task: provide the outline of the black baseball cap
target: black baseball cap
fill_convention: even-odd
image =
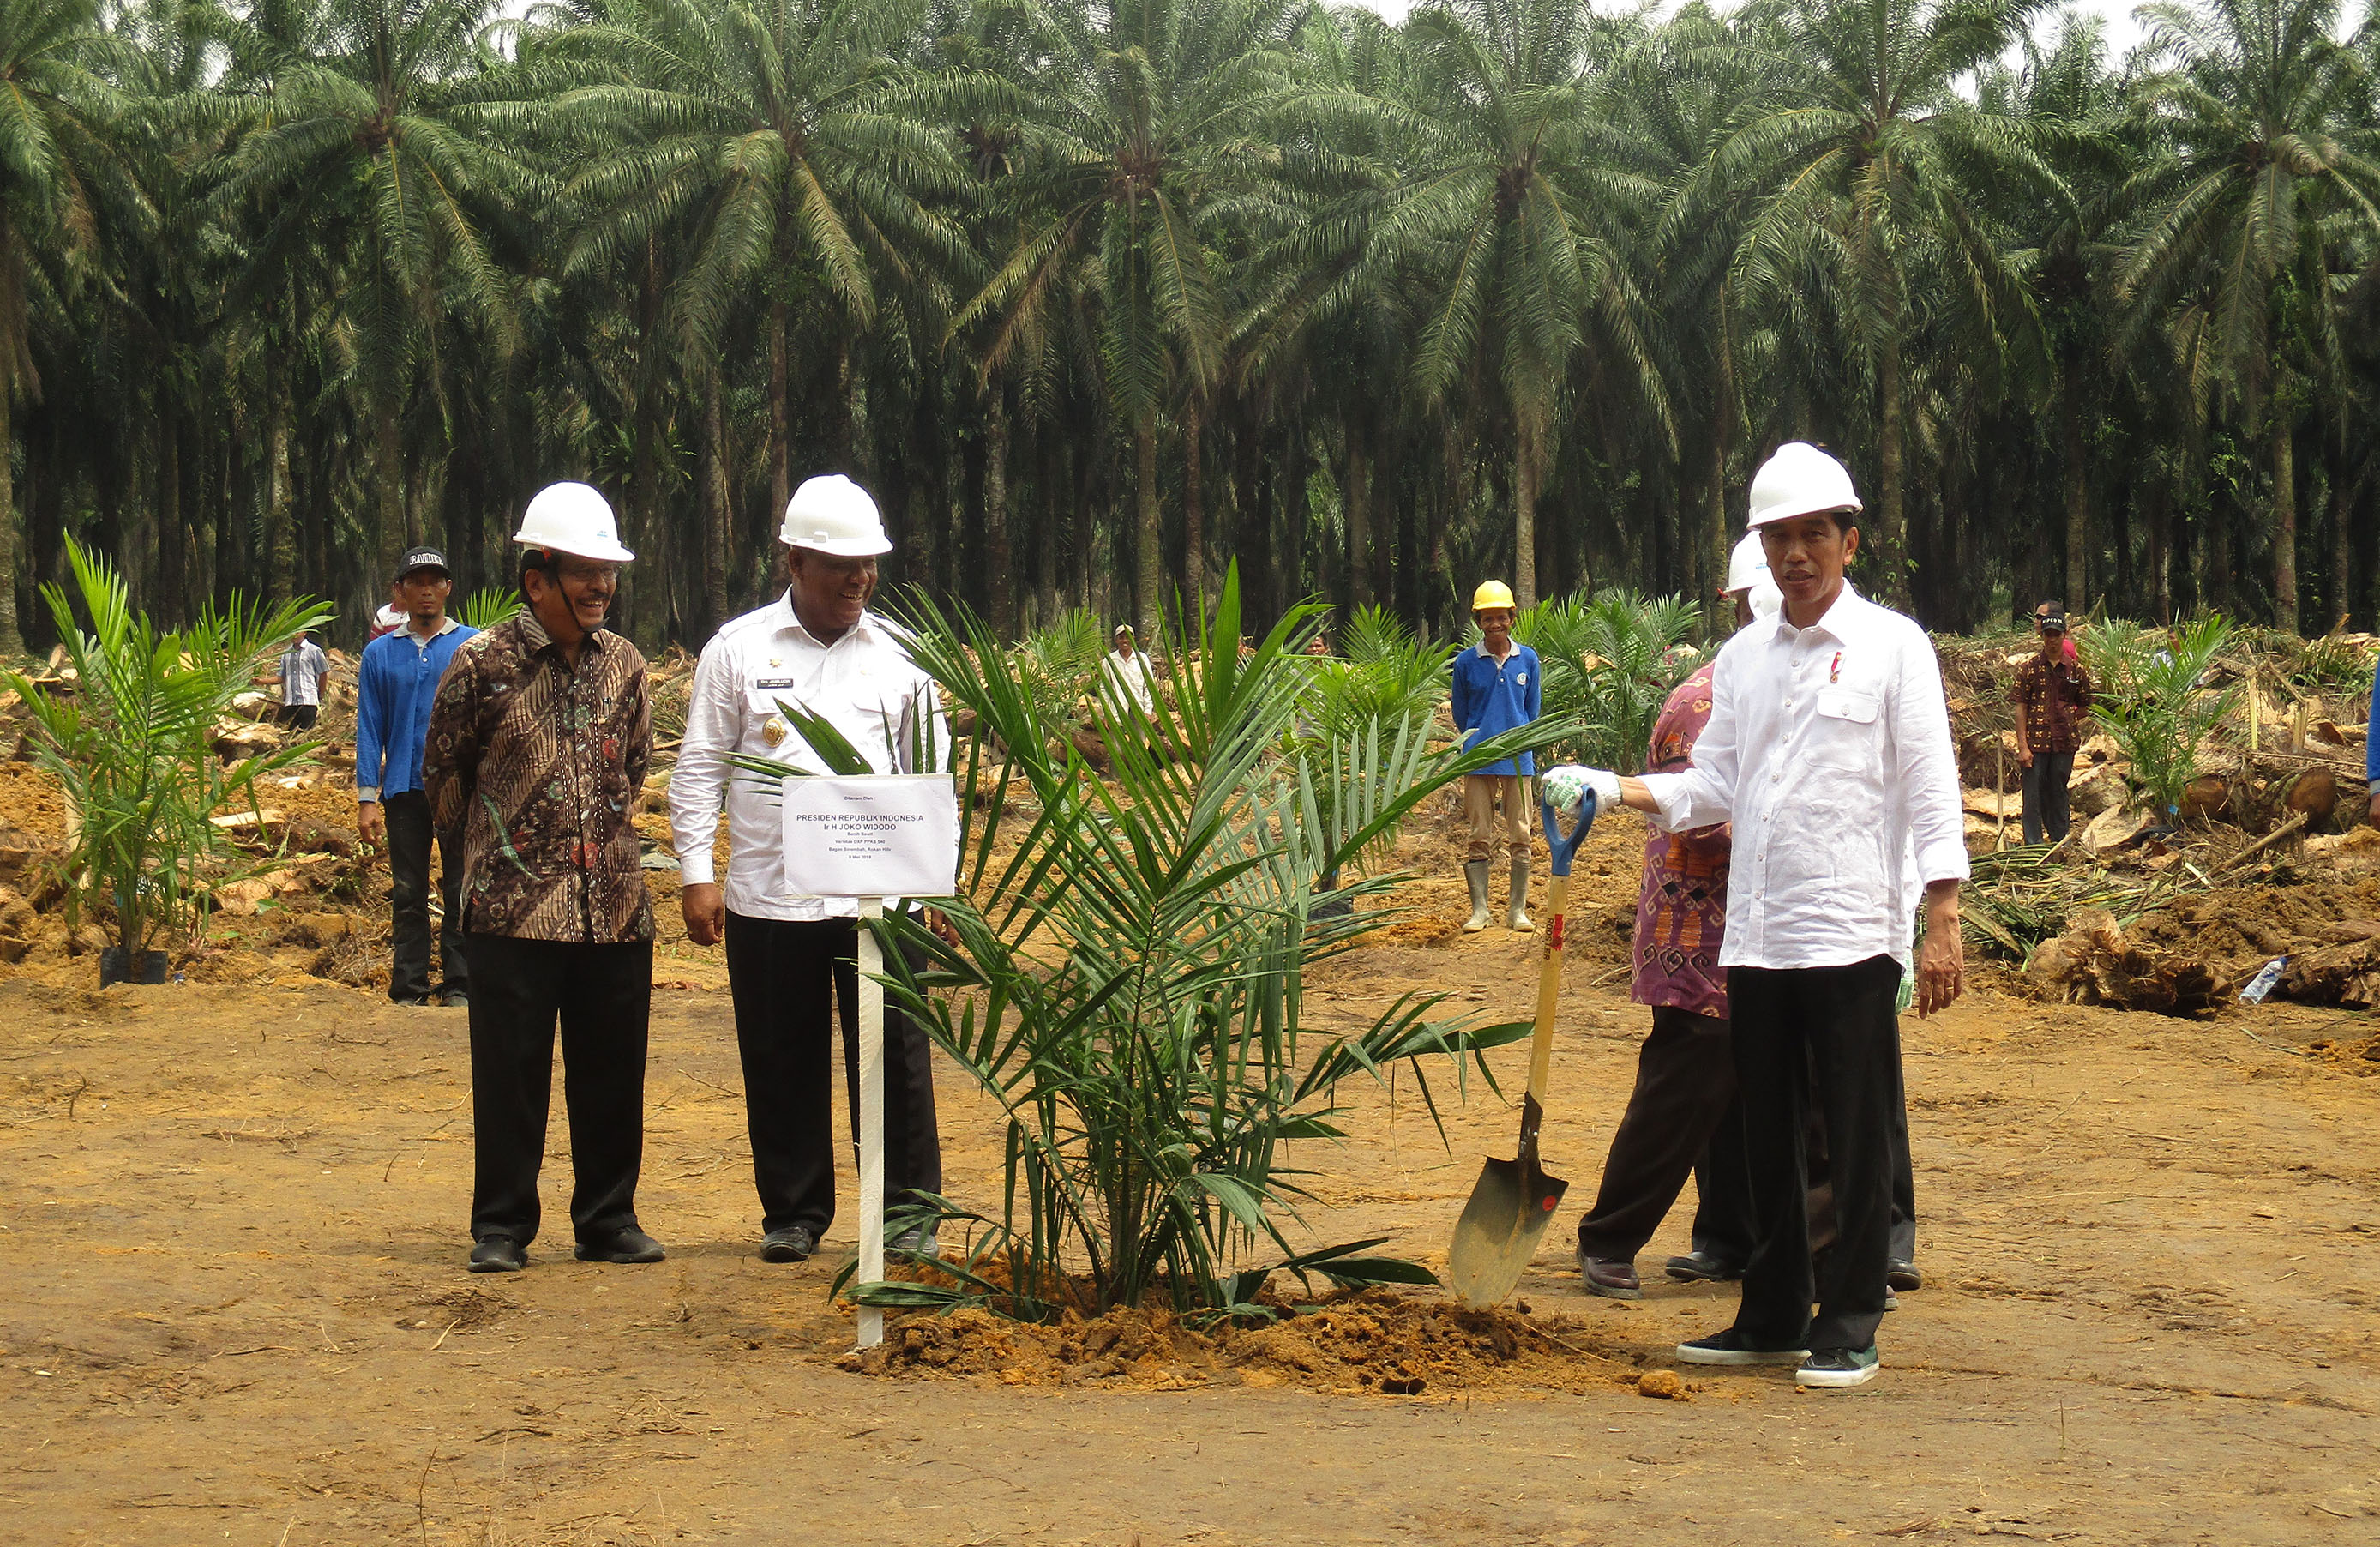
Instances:
[[[416,570],[423,568],[433,568],[451,576],[451,566],[443,552],[433,547],[421,546],[409,549],[402,558],[395,578],[402,579]]]
[[[2062,607],[2052,603],[2037,615],[2037,626],[2045,629],[2053,629],[2064,633],[2068,628],[2068,617]]]

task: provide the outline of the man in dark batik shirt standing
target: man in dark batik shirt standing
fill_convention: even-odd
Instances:
[[[559,1019],[576,1182],[570,1210],[579,1260],[638,1263],[662,1260],[663,1247],[639,1229],[633,1201],[640,1166],[653,921],[631,814],[650,758],[652,740],[644,658],[626,640],[602,627],[629,552],[620,546],[609,503],[589,485],[561,482],[539,493],[524,516],[519,578],[528,610],[472,639],[457,651],[434,700],[425,750],[424,781],[438,830],[463,833],[465,947],[472,986],[469,1006],[476,1155],[470,1271],[518,1272],[539,1226],[538,1176],[544,1150],[555,1027]]]
[[[2022,822],[2026,844],[2064,841],[2070,828],[2069,788],[2076,758],[2089,723],[2093,686],[2070,634],[2067,616],[2060,603],[2046,602],[2036,609],[2034,620],[2041,648],[2018,667],[2010,700],[2014,708],[2018,760],[2022,770]]]

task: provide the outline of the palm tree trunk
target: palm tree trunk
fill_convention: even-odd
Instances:
[[[397,405],[391,388],[375,406],[374,457],[377,488],[378,547],[377,582],[384,584],[395,574],[406,540],[405,481]]]
[[[1189,601],[1202,603],[1206,591],[1205,542],[1203,502],[1203,424],[1201,405],[1194,393],[1185,403],[1183,425],[1184,469],[1183,509],[1184,538],[1184,588]]]
[[[2086,486],[2082,430],[2082,415],[2077,395],[2078,370],[2070,360],[2063,366],[2061,415],[2064,467],[2063,470],[2066,536],[2064,598],[2067,607],[2078,611],[2087,610],[2090,603],[2086,590],[2087,525]]]
[[[1518,609],[1524,610],[1534,605],[1536,599],[1536,529],[1535,513],[1540,473],[1535,430],[1524,416],[1517,424],[1514,460],[1514,542],[1513,590]]]
[[[704,375],[703,528],[703,566],[704,596],[710,627],[715,628],[728,619],[726,579],[730,496],[724,457],[724,435],[719,379],[715,369]]]
[[[1720,585],[1728,579],[1727,563],[1731,551],[1728,520],[1727,458],[1724,410],[1715,418],[1706,451],[1706,549],[1716,565]],[[1733,627],[1732,614],[1721,614],[1716,637],[1724,638]],[[1706,588],[1706,593],[1717,591],[1717,585]]]
[[[629,572],[634,576],[632,597],[633,635],[652,652],[658,653],[667,635],[669,586],[668,545],[664,534],[657,446],[661,437],[659,401],[662,291],[656,244],[649,238],[639,274],[638,368],[633,482],[634,486],[637,550],[642,563]]]
[[[2287,416],[2276,408],[2271,425],[2275,566],[2275,623],[2283,629],[2296,631],[2301,627],[2297,579],[2297,520],[2293,438]]]
[[[781,518],[790,497],[788,344],[788,307],[783,300],[771,300],[769,311],[769,358],[770,437],[768,457],[771,473],[771,520]]]
[[[1149,648],[1159,640],[1157,627],[1161,606],[1161,538],[1158,494],[1157,447],[1153,410],[1142,409],[1135,417],[1134,427],[1135,468],[1135,610],[1143,650]]]
[[[2353,556],[2353,533],[2350,522],[2350,505],[2348,493],[2349,481],[2345,474],[2347,461],[2342,446],[2341,455],[2332,462],[2330,487],[2332,553],[2330,566],[2332,571],[2330,612],[2334,617],[2345,618],[2350,627],[2359,611],[2352,585]]]
[[[1002,383],[993,383],[988,395],[985,425],[983,487],[985,552],[990,622],[996,636],[1003,640],[1015,638],[1015,578],[1012,572],[1013,552],[1007,484],[1010,431]]]
[[[18,611],[16,579],[18,543],[13,467],[14,434],[12,385],[0,381],[0,654],[19,655],[25,652]]]
[[[269,346],[265,350],[265,398],[267,454],[265,505],[265,538],[270,598],[278,604],[292,596],[296,566],[296,537],[291,493],[289,451],[291,413],[285,376],[277,359],[277,351]]]
[[[158,464],[154,471],[158,553],[157,584],[150,603],[153,613],[166,627],[177,627],[185,615],[188,572],[188,560],[187,515],[183,507],[178,416],[167,394],[161,388],[158,419]]]
[[[2169,515],[2168,481],[2163,469],[2153,465],[2141,496],[2144,506],[2144,539],[2143,590],[2153,621],[2162,626],[2171,621],[2168,547]]]
[[[1728,518],[1728,485],[1727,473],[1730,435],[1739,414],[1728,290],[1723,285],[1718,291],[1716,344],[1718,386],[1714,404],[1708,451],[1708,551],[1723,584],[1734,542]],[[1721,615],[1721,636],[1733,626],[1732,614]]]
[[[1880,389],[1878,493],[1879,591],[1889,605],[1904,610],[1909,607],[1911,591],[1902,491],[1904,453],[1903,406],[1900,340],[1889,331],[1883,344],[1879,364]]]
[[[1360,423],[1361,408],[1349,413],[1345,428],[1346,472],[1342,498],[1344,511],[1348,592],[1352,609],[1371,605],[1375,600],[1373,581],[1372,467]]]

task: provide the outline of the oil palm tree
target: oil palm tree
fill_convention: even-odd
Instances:
[[[67,282],[68,267],[91,258],[97,201],[120,170],[116,140],[125,103],[101,71],[113,45],[101,30],[101,6],[93,0],[0,0],[0,654],[20,654],[24,649],[17,606],[13,460],[15,407],[41,390],[31,351],[32,319],[39,296]]]
[[[1732,133],[1712,155],[1707,173],[1717,185],[1751,185],[1767,191],[1746,230],[1735,266],[1746,297],[1791,310],[1791,292],[1809,282],[1823,286],[1822,307],[1838,313],[1874,385],[1876,462],[1871,483],[1886,593],[1905,605],[1909,593],[1904,490],[1908,424],[1902,350],[1912,299],[1906,256],[1920,242],[1938,247],[1957,292],[1992,335],[2030,324],[2030,303],[1991,237],[1971,217],[1967,195],[1979,180],[2054,180],[2022,122],[1968,106],[1956,91],[1961,79],[1996,60],[2041,0],[1785,0],[1748,9],[1771,41],[1781,93],[1772,107]]]
[[[933,120],[956,85],[982,93],[998,89],[990,79],[927,82],[900,68],[895,58],[921,13],[911,0],[650,0],[563,37],[554,55],[581,61],[600,77],[558,96],[553,108],[601,150],[568,183],[599,214],[584,239],[600,255],[642,245],[675,221],[691,227],[690,249],[671,296],[683,351],[691,357],[715,352],[721,331],[747,290],[766,295],[771,508],[782,512],[790,491],[790,347],[796,308],[809,311],[835,341],[838,420],[846,425],[852,340],[873,322],[883,284],[916,283],[936,262],[954,268],[964,261],[962,234],[926,201],[956,195],[962,172]],[[836,431],[839,455],[848,458],[848,428]]]
[[[2322,229],[2328,221],[2368,242],[2380,233],[2380,165],[2371,145],[2372,78],[2355,53],[2335,42],[2338,0],[2179,0],[2143,7],[2167,67],[2142,92],[2163,150],[2127,183],[2121,196],[2142,217],[2141,233],[2120,273],[2121,290],[2143,316],[2158,315],[2204,281],[2213,283],[2211,343],[2222,395],[2267,443],[2272,488],[2275,610],[2281,627],[2299,625],[2293,418],[2335,352],[2334,239]]]
[[[1267,173],[1261,121],[1285,92],[1288,8],[1282,0],[1108,0],[1091,14],[1050,16],[1043,44],[1050,63],[1036,109],[1036,154],[1006,184],[1023,214],[1018,237],[983,288],[958,311],[957,327],[996,318],[984,358],[995,368],[1038,348],[1065,330],[1058,308],[1081,304],[1094,308],[1107,398],[1134,440],[1136,600],[1143,638],[1154,639],[1164,590],[1157,455],[1160,414],[1177,398],[1193,413],[1221,375],[1230,319],[1203,224],[1221,196]]]
[[[536,203],[536,178],[482,130],[481,108],[497,92],[480,35],[496,13],[496,0],[343,0],[273,30],[236,30],[235,73],[259,91],[216,199],[227,212],[264,207],[310,225],[316,239],[353,248],[345,299],[370,425],[377,568],[390,574],[408,536],[401,422],[414,376],[425,312],[444,307],[477,314],[504,341],[516,334],[511,279],[491,249],[489,227],[506,212]]]
[[[1389,285],[1399,271],[1419,274],[1429,296],[1415,346],[1414,386],[1433,408],[1472,385],[1493,394],[1509,418],[1512,451],[1515,592],[1523,608],[1536,601],[1536,506],[1551,456],[1560,403],[1575,358],[1598,337],[1624,372],[1658,397],[1658,383],[1631,283],[1601,219],[1607,208],[1646,196],[1586,152],[1593,97],[1585,62],[1588,13],[1566,0],[1461,0],[1415,11],[1407,27],[1421,79],[1420,108],[1404,115],[1411,140],[1402,177],[1368,201],[1361,215],[1366,255],[1359,284]]]

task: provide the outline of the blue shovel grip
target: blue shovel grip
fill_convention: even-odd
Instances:
[[[1594,790],[1588,788],[1582,796],[1574,828],[1566,835],[1561,833],[1559,817],[1551,806],[1540,798],[1541,812],[1548,847],[1551,871],[1555,876],[1568,877],[1575,852],[1591,829],[1597,810],[1597,798]]]

